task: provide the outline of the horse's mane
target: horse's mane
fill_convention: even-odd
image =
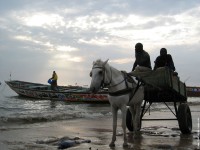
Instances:
[[[97,60],[93,62],[93,66],[103,66],[104,62],[100,59],[97,59]]]

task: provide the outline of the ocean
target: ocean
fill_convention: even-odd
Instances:
[[[19,96],[13,91],[4,83],[3,82],[0,86],[0,125],[6,126],[4,125],[9,124],[9,125],[13,124],[30,123],[45,122],[56,121],[72,119],[81,118],[87,118],[100,117],[108,115],[109,116],[111,115],[110,111],[110,107],[109,104],[96,104],[74,103],[70,103],[63,101],[57,101],[43,100],[27,98]]]
[[[40,100],[31,99],[18,96],[15,92],[10,89],[4,82],[0,86],[0,125],[12,124],[29,123],[45,122],[65,120],[71,119],[82,118],[95,118],[107,116],[112,116],[110,106],[109,104],[97,104],[75,103],[71,103],[63,101]],[[168,111],[168,107],[167,109],[165,105],[160,104],[157,104],[153,105],[151,110],[162,111]],[[200,106],[200,98],[188,98],[188,104],[193,106],[195,105]],[[196,109],[194,110],[190,110],[193,111],[200,111],[200,109]]]

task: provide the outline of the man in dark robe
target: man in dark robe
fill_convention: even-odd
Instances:
[[[160,52],[160,56],[157,57],[155,61],[155,63],[154,70],[160,67],[165,67],[165,66],[169,67],[172,71],[175,71],[175,68],[173,60],[171,55],[169,54],[167,54],[167,52],[166,48],[161,48]]]

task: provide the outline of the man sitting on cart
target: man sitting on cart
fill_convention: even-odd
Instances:
[[[167,52],[166,48],[161,48],[160,52],[160,56],[157,57],[155,61],[155,63],[154,70],[155,70],[160,67],[164,67],[166,66],[172,70],[173,71],[175,71],[175,68],[173,60],[171,55],[169,54],[167,54]]]
[[[146,67],[150,69],[152,68],[151,65],[150,57],[148,53],[144,50],[143,49],[143,44],[141,43],[137,43],[135,46],[135,60],[132,70],[133,71],[135,70],[137,66]]]
[[[144,50],[143,51],[143,47],[142,43],[137,43],[135,46],[135,61],[133,65],[132,71],[128,74],[135,77],[137,78],[135,79],[140,79],[142,74],[147,74],[152,71],[151,63],[150,59],[150,55]]]

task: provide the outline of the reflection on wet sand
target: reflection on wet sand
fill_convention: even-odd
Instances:
[[[112,136],[112,116],[107,116],[88,118],[81,118],[71,119],[60,121],[44,122],[28,124],[15,124],[11,126],[4,126],[0,127],[0,147],[6,149],[27,149],[31,150],[35,149],[46,150],[53,150],[57,149],[58,145],[53,145],[51,142],[52,138],[55,139],[61,139],[61,137],[78,138],[91,141],[91,143],[81,143],[68,149],[70,150],[89,150],[90,147],[93,150],[111,150],[109,146]],[[142,126],[141,131],[136,134],[129,132],[127,134],[129,147],[125,148],[122,147],[123,139],[122,129],[120,128],[121,124],[121,118],[118,119],[118,127],[116,145],[112,150],[157,150],[165,149],[169,150],[184,149],[190,150],[199,149],[198,145],[199,131],[198,124],[199,110],[199,106],[192,106],[193,127],[192,134],[186,135],[181,134],[177,121],[146,121],[142,122]],[[169,117],[172,115],[167,112],[161,116]],[[41,145],[38,141],[45,141]],[[158,115],[162,113],[162,112],[155,114]],[[52,102],[51,106],[55,106]]]

